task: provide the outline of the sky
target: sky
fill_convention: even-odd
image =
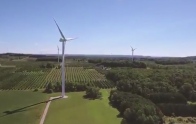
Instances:
[[[62,45],[59,41],[61,36],[52,18],[56,20],[62,31],[65,37],[78,37],[78,39],[66,43],[65,54],[86,54],[131,55],[131,46],[136,48],[134,55],[155,56],[177,56],[181,57],[186,56],[196,56],[196,0],[0,0],[0,53],[12,52],[21,53],[50,54],[57,54],[57,44],[60,48],[60,53]]]

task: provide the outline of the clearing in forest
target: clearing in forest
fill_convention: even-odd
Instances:
[[[108,97],[109,94],[107,90],[102,90],[103,98],[102,100],[92,100],[84,99],[83,96],[85,94],[84,92],[76,93],[67,93],[68,97],[67,99],[61,99],[54,101],[51,102],[50,107],[47,114],[44,124],[61,124],[65,123],[70,124],[120,124],[121,118],[116,117],[119,113],[116,109],[111,107],[108,102],[109,102]]]

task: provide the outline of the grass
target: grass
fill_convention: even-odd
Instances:
[[[49,96],[43,93],[38,92],[26,91],[0,91],[0,124],[38,124],[40,120],[42,114],[46,104],[45,101],[48,100]]]
[[[67,94],[69,98],[65,99],[62,99],[54,101],[50,104],[50,107],[48,113],[46,117],[45,124],[61,124],[65,123],[70,124],[120,124],[121,118],[118,118],[117,116],[119,112],[114,108],[113,108],[107,103],[109,102],[108,99],[109,94],[107,90],[102,90],[103,95],[103,99],[101,100],[88,100],[83,98],[84,92],[80,93],[69,93]]]

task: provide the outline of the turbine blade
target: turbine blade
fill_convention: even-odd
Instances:
[[[131,45],[130,47],[133,49]]]
[[[74,38],[66,38],[66,41],[77,39],[78,37]]]
[[[136,49],[137,48],[133,49],[136,50]]]
[[[60,33],[63,39],[64,38],[65,40],[65,37],[64,36],[57,23],[55,20],[56,19],[53,19]]]

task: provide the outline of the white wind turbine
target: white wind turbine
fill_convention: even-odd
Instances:
[[[65,57],[64,53],[65,45],[66,41],[73,40],[77,38],[65,38],[57,23],[54,19],[54,21],[61,35],[61,37],[59,41],[62,42],[62,62],[61,66],[62,70],[62,98],[66,98],[69,96],[65,96],[65,67],[64,63],[65,61]]]
[[[134,61],[133,58],[134,51],[136,50],[136,48],[134,49],[131,47],[132,51],[132,63]]]
[[[57,45],[58,55],[58,64],[59,62],[59,47]]]

